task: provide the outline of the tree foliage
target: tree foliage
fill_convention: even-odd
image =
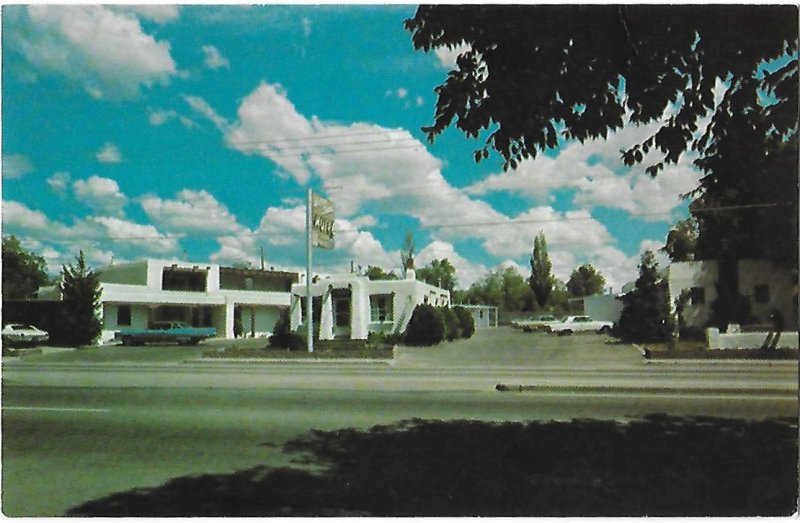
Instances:
[[[560,127],[563,137],[582,141],[605,136],[627,123],[644,124],[660,119],[670,104],[679,107],[655,133],[626,151],[623,158],[628,165],[640,162],[650,150],[659,149],[664,159],[647,169],[654,175],[668,162],[675,163],[688,148],[697,149],[703,157],[712,150],[725,131],[720,121],[745,106],[746,99],[761,91],[769,93],[776,101],[766,113],[777,135],[792,133],[797,121],[797,63],[795,59],[771,74],[760,75],[762,64],[797,51],[797,10],[795,6],[738,5],[675,6],[663,5],[548,5],[526,6],[482,5],[428,5],[419,7],[414,17],[404,22],[416,49],[467,47],[436,92],[438,96],[434,124],[424,129],[431,141],[453,123],[468,136],[475,137],[490,129],[484,147],[476,152],[476,160],[486,158],[491,147],[503,156],[506,167],[514,168],[518,163],[558,144]],[[724,102],[715,108],[714,89],[718,81],[729,82]],[[712,124],[697,136],[700,119],[713,112]]]
[[[667,283],[659,279],[658,266],[652,251],[645,251],[642,255],[639,267],[639,275],[636,281],[634,290],[623,296],[623,309],[615,333],[625,340],[638,342],[661,341],[668,339],[672,329]]]
[[[590,264],[586,263],[575,269],[566,284],[568,290],[573,297],[584,297],[602,293],[605,286],[605,279],[602,274],[598,271]]]
[[[722,252],[737,257],[766,257],[792,268],[797,267],[798,239],[798,59],[798,8],[794,5],[631,5],[539,5],[535,6],[461,5],[422,6],[405,24],[417,49],[466,48],[436,92],[438,97],[433,125],[423,128],[431,141],[452,124],[472,138],[485,137],[484,146],[475,153],[476,162],[489,157],[490,148],[501,154],[505,168],[514,168],[523,160],[558,146],[560,137],[582,141],[604,137],[627,124],[657,123],[654,133],[628,146],[621,156],[626,165],[648,162],[646,171],[653,176],[688,151],[694,152],[694,163],[704,174],[693,193],[692,213],[698,220],[697,259],[717,259]]]
[[[72,343],[78,345],[91,343],[96,340],[100,333],[102,327],[97,315],[100,303],[101,290],[98,275],[89,268],[82,250],[76,258],[76,265],[70,264],[62,266],[61,277],[61,291],[67,314],[74,326]]]
[[[3,297],[7,299],[24,300],[36,297],[39,288],[48,283],[49,279],[46,272],[46,261],[42,257],[23,248],[19,239],[13,236],[3,237],[2,244],[2,275]]]
[[[690,218],[678,222],[669,232],[666,240],[665,245],[662,249],[668,256],[672,262],[680,262],[693,260],[695,256],[695,252],[697,241],[697,226],[695,218]]]
[[[476,304],[493,305],[504,311],[512,311],[533,310],[535,302],[533,292],[525,278],[513,267],[505,267],[488,273],[480,280],[472,284],[463,297],[464,302]]]
[[[546,240],[543,231],[534,239],[534,246],[532,256],[530,261],[532,270],[530,281],[530,286],[534,293],[536,300],[540,307],[545,307],[554,285],[555,279],[551,273],[552,265],[548,256]]]
[[[412,233],[409,231],[405,233],[404,246],[401,252],[401,264],[404,270],[414,269],[414,253],[415,247]]]
[[[393,272],[386,272],[382,267],[369,265],[364,274],[368,279],[373,280],[397,280],[398,276]]]
[[[455,267],[450,263],[448,259],[433,259],[431,263],[416,271],[416,277],[418,279],[447,290],[453,292],[457,284]]]

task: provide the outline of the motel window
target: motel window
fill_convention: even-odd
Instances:
[[[770,299],[769,286],[765,284],[761,285],[756,285],[754,288],[754,301],[757,303],[769,303]]]
[[[391,294],[385,294],[381,295],[370,295],[370,322],[389,322],[393,321],[393,298]]]
[[[696,305],[700,305],[705,303],[705,289],[702,287],[692,287],[690,290],[690,298],[691,304]]]
[[[131,326],[131,305],[119,305],[117,311],[117,326]]]

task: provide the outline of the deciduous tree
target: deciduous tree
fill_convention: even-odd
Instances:
[[[658,5],[548,5],[526,6],[482,5],[421,5],[413,18],[405,21],[415,48],[427,51],[440,48],[463,49],[445,81],[434,90],[438,96],[434,124],[424,129],[431,141],[453,123],[467,135],[476,138],[489,129],[484,147],[476,152],[476,160],[488,157],[490,147],[501,154],[507,167],[513,168],[522,160],[557,146],[559,134],[579,141],[606,136],[627,123],[642,124],[660,120],[669,105],[676,108],[655,133],[624,152],[626,164],[641,162],[649,151],[657,148],[663,159],[647,169],[654,175],[668,162],[673,163],[689,148],[699,151],[701,158],[713,152],[714,145],[726,134],[725,117],[751,108],[751,100],[760,93],[767,93],[773,101],[765,112],[772,134],[787,136],[797,127],[797,60],[789,60],[767,75],[762,71],[764,63],[788,56],[797,51],[798,9],[791,5]],[[716,107],[714,91],[720,81],[728,86],[722,103]],[[701,119],[712,112],[711,123],[698,134]]]
[[[573,297],[584,297],[602,293],[605,285],[605,280],[602,274],[595,269],[591,264],[586,263],[575,269],[571,274],[570,278],[566,284],[568,290]]]
[[[371,280],[397,280],[398,276],[393,272],[386,272],[382,267],[376,266],[368,266],[364,274],[366,276]]]
[[[669,257],[672,262],[680,262],[694,260],[697,237],[696,221],[693,217],[688,219],[680,221],[672,228],[668,234],[665,245],[662,249]]]
[[[18,238],[12,235],[2,239],[2,275],[3,295],[4,299],[14,299],[21,300],[35,298],[38,290],[49,281],[46,271],[46,261],[40,256],[23,248]]]
[[[430,264],[416,271],[417,279],[424,281],[432,285],[436,285],[453,293],[457,284],[455,267],[450,263],[448,259],[433,259]]]

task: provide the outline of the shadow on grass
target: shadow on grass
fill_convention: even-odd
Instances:
[[[562,422],[502,423],[412,420],[365,430],[315,431],[287,443],[283,450],[299,454],[299,462],[323,466],[323,473],[315,474],[299,469],[258,467],[226,475],[209,475],[173,479],[162,486],[119,493],[70,509],[68,516],[586,516],[772,516],[793,514],[797,505],[797,419],[745,421],[704,417],[682,418],[654,415],[625,424],[593,420]]]

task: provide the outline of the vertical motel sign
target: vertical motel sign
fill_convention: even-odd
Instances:
[[[334,209],[331,201],[312,193],[312,226],[313,236],[312,241],[314,246],[327,249],[334,249]]]
[[[335,220],[333,202],[317,195],[309,188],[307,194],[306,221],[306,252],[307,256],[306,289],[306,311],[307,345],[308,352],[313,352],[313,314],[311,290],[312,268],[312,252],[314,247],[330,249],[334,248],[334,224]]]

